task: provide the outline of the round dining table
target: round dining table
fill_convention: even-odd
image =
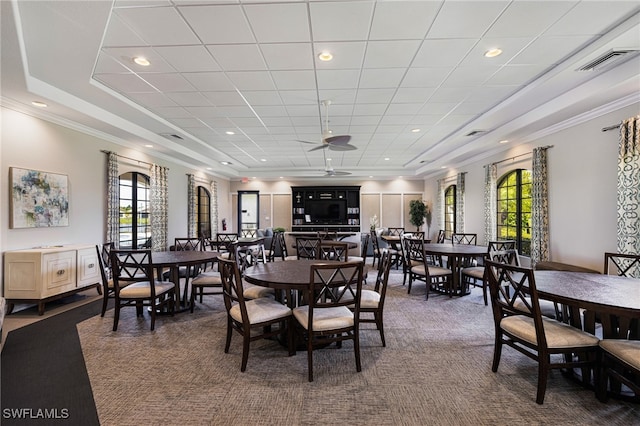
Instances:
[[[640,320],[640,279],[620,276],[578,272],[542,270],[536,270],[534,274],[537,291],[541,299],[551,300],[564,306],[568,314],[568,321],[574,326],[595,334],[595,319],[597,315],[602,325],[602,333],[605,338],[627,338],[629,331],[634,339],[640,338],[632,334],[638,331],[633,328],[635,323]],[[581,314],[584,309],[584,315]]]
[[[188,303],[189,298],[187,296],[188,286],[185,286],[183,295],[181,295],[180,288],[180,280],[179,267],[186,267],[190,268],[199,265],[214,261],[218,258],[219,253],[215,251],[206,251],[180,250],[178,251],[168,251],[152,252],[152,259],[153,267],[156,269],[158,278],[161,279],[163,269],[169,268],[170,272],[170,281],[174,283],[176,287],[175,295],[177,307],[176,311],[183,311],[189,308]]]
[[[430,255],[447,257],[447,265],[452,271],[452,290],[454,295],[463,295],[467,294],[460,284],[460,271],[463,266],[462,260],[466,258],[480,258],[485,257],[488,253],[488,246],[464,244],[438,243],[429,243],[424,245],[424,249],[426,254]]]

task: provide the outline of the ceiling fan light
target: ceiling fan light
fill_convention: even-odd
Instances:
[[[492,48],[485,52],[484,56],[488,58],[491,58],[499,56],[503,51],[499,48]]]

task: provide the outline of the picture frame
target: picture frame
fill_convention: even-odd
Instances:
[[[10,167],[10,228],[26,228],[63,227],[69,225],[69,184],[67,175],[15,167]]]

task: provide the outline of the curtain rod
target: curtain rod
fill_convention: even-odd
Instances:
[[[604,127],[600,130],[603,132],[607,132],[608,131],[617,129],[621,127],[621,124],[616,124],[618,125],[607,126],[609,127]]]
[[[126,159],[133,161],[151,166],[155,165],[153,164],[145,161],[132,158],[121,155],[111,151],[102,150],[100,151],[106,154],[113,154],[117,156],[118,157]]]
[[[496,165],[507,161],[512,161],[517,158],[528,155],[532,154],[533,151],[529,151],[531,152],[527,152],[517,155],[492,163]],[[555,146],[551,145],[548,145],[546,146],[540,148],[552,148]]]
[[[212,183],[204,178],[203,178],[191,173],[186,173],[186,176],[193,176],[195,181],[209,184]]]

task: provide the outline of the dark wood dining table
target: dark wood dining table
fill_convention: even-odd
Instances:
[[[568,314],[567,321],[574,326],[595,334],[595,317],[601,322],[603,337],[608,338],[627,338],[630,331],[632,338],[640,339],[640,336],[633,336],[638,331],[633,329],[640,320],[640,279],[608,275],[577,272],[538,270],[534,273],[537,290],[540,298],[559,303],[565,307]],[[583,319],[581,309],[585,310]]]
[[[488,246],[463,244],[439,243],[429,243],[424,245],[425,253],[429,255],[440,256],[447,256],[447,267],[452,270],[452,286],[453,294],[460,296],[468,294],[460,283],[460,273],[463,266],[462,261],[467,258],[480,258],[485,257],[488,253]]]
[[[181,295],[180,286],[179,267],[192,267],[209,262],[215,261],[220,253],[213,251],[204,251],[182,250],[180,251],[167,251],[153,252],[152,257],[153,267],[157,270],[157,275],[161,280],[163,268],[169,268],[170,272],[170,281],[176,285],[175,297],[177,306],[176,311],[181,312],[189,308],[188,303],[189,298],[187,297],[188,285],[184,289],[184,294]]]

